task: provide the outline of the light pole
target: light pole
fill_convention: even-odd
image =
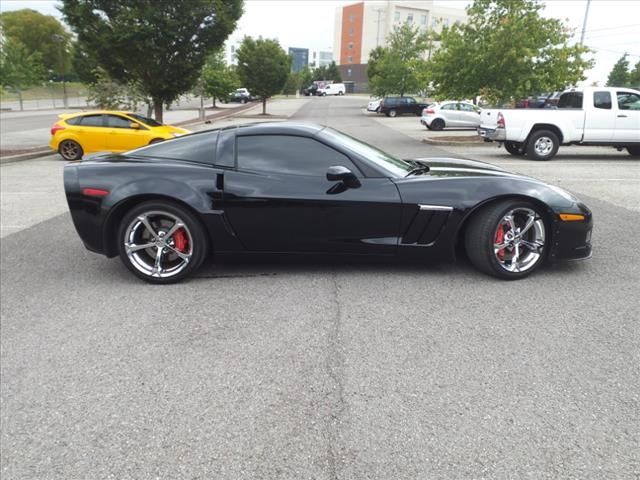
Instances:
[[[580,45],[583,45],[584,43],[585,32],[588,18],[589,8],[591,0],[587,0],[586,8],[584,17],[582,30],[581,34]]]
[[[66,110],[68,107],[68,101],[66,88],[65,75],[65,70],[64,66],[65,60],[63,53],[65,52],[65,45],[66,39],[63,35],[59,34],[55,34],[51,36],[53,40],[60,44],[60,59],[61,73],[63,92],[63,105]]]

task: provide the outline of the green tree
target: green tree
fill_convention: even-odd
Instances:
[[[313,72],[311,70],[308,66],[306,66],[299,72],[300,76],[300,81],[301,87],[305,88],[310,86],[314,80],[313,76]]]
[[[23,9],[0,13],[0,25],[6,39],[20,42],[25,47],[28,54],[38,54],[47,72],[56,77],[68,76],[71,69],[71,35],[57,19],[49,15],[45,15],[30,9]]]
[[[252,95],[257,96],[263,103],[263,115],[266,115],[266,105],[267,99],[276,94],[280,93],[285,85],[291,69],[291,59],[276,40],[258,38],[257,40],[246,36],[236,53],[238,62],[237,70],[244,87],[248,89]]]
[[[638,61],[635,65],[634,69],[629,73],[629,86],[633,88],[640,89],[640,61]]]
[[[382,46],[378,46],[371,50],[369,56],[367,64],[367,75],[370,83],[372,79],[378,72],[378,64],[379,62],[387,52],[386,48]]]
[[[616,63],[612,69],[608,77],[606,86],[619,87],[623,87],[628,86],[630,81],[629,62],[627,58],[629,54],[625,53]]]
[[[77,35],[78,41],[85,52],[91,52],[97,63],[115,80],[121,83],[134,83],[144,90],[144,94],[152,98],[156,120],[162,121],[164,103],[169,103],[196,85],[207,55],[212,51],[221,47],[228,36],[234,29],[242,13],[243,0],[192,0],[180,2],[173,0],[128,0],[124,1],[102,0],[63,0],[61,10],[67,23]]]
[[[423,57],[428,45],[428,36],[407,23],[395,27],[387,39],[387,48],[381,52],[374,66],[374,72],[370,77],[370,88],[375,95],[382,96],[391,93],[398,93],[402,96],[406,93],[421,90],[419,75],[425,64]]]
[[[226,100],[230,93],[241,86],[237,73],[233,67],[226,65],[222,51],[218,51],[209,56],[203,68],[201,79],[203,91],[206,95],[212,97],[213,107],[216,107],[216,99]]]
[[[335,84],[336,83],[340,83],[342,82],[342,78],[341,77],[340,72],[334,60],[326,68],[325,77],[326,75],[326,80],[333,80]]]
[[[282,93],[288,96],[289,95],[294,94],[301,89],[302,83],[302,79],[301,72],[291,72],[288,77],[283,89]]]
[[[505,102],[537,92],[561,90],[584,79],[584,72],[593,62],[582,58],[589,50],[582,45],[569,45],[570,33],[559,20],[542,17],[540,13],[543,5],[532,0],[476,0],[467,10],[468,22],[442,30],[441,47],[432,54],[429,70],[438,98],[469,98],[480,94],[492,102]]]
[[[18,95],[21,112],[23,109],[23,102],[22,91],[26,88],[40,83],[43,79],[45,70],[42,62],[40,53],[36,52],[31,52],[19,41],[10,38],[3,41],[0,57],[0,86],[7,88],[12,88]]]

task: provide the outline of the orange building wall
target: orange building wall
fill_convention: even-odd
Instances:
[[[350,63],[357,64],[361,63],[363,25],[364,7],[364,3],[359,3],[354,5],[344,6],[342,14],[341,49],[340,54],[340,64],[345,65]],[[348,61],[348,56],[352,56],[352,62]],[[348,49],[351,42],[352,48]]]

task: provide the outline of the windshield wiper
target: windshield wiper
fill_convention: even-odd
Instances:
[[[413,175],[418,174],[429,172],[430,168],[426,165],[420,164],[421,163],[415,161],[411,161],[412,165],[417,165],[409,171],[405,176],[406,177]]]

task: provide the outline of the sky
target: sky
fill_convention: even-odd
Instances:
[[[298,47],[324,51],[333,49],[333,33],[336,8],[357,2],[346,0],[245,0],[245,12],[231,38],[238,39],[245,35],[268,38],[277,38],[283,47]],[[625,52],[629,54],[628,60],[632,66],[640,60],[640,0],[591,0],[585,33],[585,44],[595,51],[592,55],[596,62],[594,68],[586,72],[587,78],[583,84],[588,85],[594,82],[603,85],[614,65]],[[572,41],[579,42],[587,0],[541,0],[544,5],[543,16],[561,19],[575,33]],[[55,6],[60,3],[55,0],[0,0],[0,11],[30,8],[62,19]],[[472,2],[465,0],[434,0],[437,5],[462,9]]]

